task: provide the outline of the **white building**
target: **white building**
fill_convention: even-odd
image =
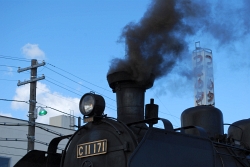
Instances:
[[[27,152],[27,142],[28,126],[24,126],[29,124],[27,121],[10,117],[0,116],[0,167],[13,167]],[[54,132],[57,132],[64,135],[72,134],[76,131],[69,125],[74,125],[74,118],[72,121],[72,117],[62,116],[58,116],[50,120],[50,125],[38,123],[36,125],[40,127],[43,127]],[[59,136],[44,130],[36,127],[35,130],[35,140],[41,141],[42,143],[35,142],[35,150],[47,151],[48,146],[44,144],[48,144],[52,139]],[[64,148],[68,140],[64,140],[58,144],[58,148]]]

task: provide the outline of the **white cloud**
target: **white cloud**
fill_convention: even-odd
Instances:
[[[63,114],[55,110],[48,108],[45,106],[49,107],[62,111],[69,114],[73,114],[69,112],[74,110],[74,114],[74,115],[78,115],[80,113],[79,110],[79,100],[81,99],[70,97],[66,97],[56,92],[51,92],[48,87],[44,84],[40,82],[37,82],[37,86],[36,99],[37,102],[36,107],[40,106],[47,110],[48,114],[45,116],[38,116],[37,120],[35,121],[43,123],[49,123],[49,118],[54,116],[63,115]],[[26,84],[26,85],[19,87],[16,89],[16,93],[14,97],[15,100],[29,101],[29,84]],[[13,109],[18,110],[23,110],[28,111],[29,109],[29,105],[30,104],[13,102],[11,106]]]
[[[14,100],[25,101],[29,101],[29,84],[27,84],[16,88],[16,93],[13,99]],[[12,102],[11,105],[12,108],[16,110],[27,110],[28,112],[28,105],[27,103],[17,102]]]
[[[4,75],[12,76],[13,74],[13,68],[11,67],[7,67],[7,72],[4,73]]]
[[[6,113],[0,112],[0,114],[1,116],[12,117],[11,113]]]
[[[38,44],[32,44],[28,43],[21,48],[23,54],[24,54],[26,58],[33,59],[38,59],[42,60],[40,59],[44,60],[45,58],[45,53],[39,48]]]

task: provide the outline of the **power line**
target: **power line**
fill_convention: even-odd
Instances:
[[[160,111],[158,112],[164,114],[171,116],[172,117],[173,117],[177,124],[179,124],[177,120],[179,120],[179,117],[172,115],[169,111],[170,114]],[[166,106],[164,104],[157,95],[156,97],[160,102],[165,109],[168,110]],[[176,124],[175,126],[177,127]]]
[[[39,73],[45,69],[45,67],[44,67],[40,70],[38,70]]]
[[[108,108],[115,111],[117,110],[108,106],[105,106]]]
[[[0,100],[5,101],[10,101],[19,102],[23,102],[29,104],[29,102],[27,101],[15,100],[4,99],[0,99]]]
[[[46,128],[35,123],[28,122],[26,123],[7,123],[5,122],[1,123],[0,121],[0,125],[7,126],[34,126],[48,132],[53,134],[55,135],[62,136],[66,136],[58,132],[52,130],[48,128]]]
[[[23,155],[18,155],[6,153],[0,152],[0,154],[9,155],[14,156],[18,156],[23,157]]]
[[[67,71],[55,66],[56,65],[53,65],[49,63],[46,64],[53,66],[51,67],[53,67],[58,69],[62,71],[75,77],[79,79],[92,85],[107,91],[109,92],[113,92],[109,90],[99,86],[92,83],[77,76],[69,72],[67,72]]]
[[[46,65],[45,68],[46,68],[61,76],[75,83],[79,84],[79,83],[73,80],[68,77],[64,76],[66,75],[60,74],[61,73],[54,71],[56,70],[52,70],[52,69],[47,67]],[[80,84],[82,86],[92,91],[94,91],[90,88]]]
[[[86,88],[89,89],[89,90],[97,93],[113,101],[115,101],[115,100],[107,96],[101,94],[86,86],[78,82],[73,80],[66,76],[57,72],[56,71],[51,69],[46,66],[44,67],[52,71],[65,78],[73,82]]]
[[[79,94],[70,90],[55,83],[47,80],[46,78],[45,80],[51,83],[64,89],[71,92],[72,93],[73,93],[80,96],[80,97],[84,94]],[[112,108],[111,107],[115,107],[114,106],[108,103],[105,103],[110,106],[112,106],[110,107],[107,106],[107,108],[109,108],[113,110],[116,110]]]
[[[47,106],[43,108],[49,108],[57,111],[65,114],[70,115],[70,114],[64,112],[53,108],[37,102],[35,102],[44,106]],[[15,100],[4,99],[0,99],[1,100],[5,101],[9,101],[22,102],[29,104],[31,104],[27,101]]]
[[[15,149],[26,150],[25,148],[13,147],[0,145],[0,147],[11,148]]]
[[[0,71],[7,72],[11,72],[18,73],[16,71],[12,71],[4,70],[0,70]]]
[[[60,84],[59,88],[61,85],[63,85],[71,89],[73,89],[73,88],[63,83],[59,82],[56,80],[50,77],[46,76],[46,78],[50,78],[49,79],[54,81]],[[75,90],[75,89],[74,88],[74,90]],[[78,92],[79,92],[79,91],[78,90]]]
[[[50,108],[51,109],[59,112],[73,117],[78,118],[77,116],[74,116],[65,112],[59,110],[45,105],[41,103],[36,102],[39,104],[45,106],[42,108]]]
[[[65,72],[75,77],[91,84],[97,87],[101,88],[110,92],[110,90],[105,89],[101,87],[91,83],[87,81],[82,79],[83,78],[77,77],[77,76],[62,69],[51,64],[48,65],[52,65],[51,66]],[[69,80],[82,86],[92,91],[94,91],[91,88],[87,87],[82,84],[81,84],[78,82],[73,80],[66,76],[59,73],[54,70],[51,69],[46,66],[46,68],[58,74],[59,75],[63,76],[63,77],[68,79]],[[82,96],[82,94],[80,94],[67,88],[46,79],[46,81],[47,81],[57,86],[62,88],[75,94],[79,96]],[[27,61],[27,59],[20,58],[16,57],[2,56],[0,54],[0,58],[4,58],[14,60],[23,60]],[[11,101],[22,102],[26,102],[24,101],[10,100],[4,99],[0,99],[1,100]],[[103,95],[101,95],[113,101],[115,101],[115,100],[107,96]],[[108,106],[106,107],[109,108],[113,110],[116,110],[112,108],[113,106],[114,107],[114,106],[107,103],[107,105],[108,105],[112,106],[112,107],[108,107]],[[0,79],[0,80],[9,81],[18,81],[16,80],[10,80],[4,79]],[[3,66],[9,66],[7,65],[0,65]],[[19,67],[11,66],[17,68]],[[29,104],[28,102],[25,103]],[[61,110],[56,110],[59,111]],[[63,83],[62,85],[64,85]]]
[[[59,112],[67,115],[72,116],[76,118],[79,118],[77,117],[67,113],[54,108],[50,107],[38,102],[35,103],[37,103],[44,106],[43,108],[50,108],[51,109]],[[20,102],[24,102],[28,104],[30,104],[30,103],[26,101],[16,100],[2,99],[0,99],[0,100],[7,101],[11,101]]]
[[[15,80],[5,79],[0,79],[0,80],[7,81],[13,81],[17,82],[19,80]]]
[[[6,56],[0,55],[0,58],[5,59],[7,59],[19,61],[30,62],[30,60],[22,58],[16,57]]]
[[[18,68],[17,66],[4,65],[0,65],[1,66],[9,67]]]
[[[27,142],[28,140],[29,139],[15,138],[0,138],[0,141],[16,141]],[[45,142],[34,139],[34,142],[48,146],[49,144]],[[64,149],[57,147],[57,149],[61,150],[65,150]]]
[[[95,92],[113,101],[115,101],[115,100],[107,96],[101,94],[82,84],[62,74],[50,68],[45,65],[44,68],[46,68],[63,77],[71,81],[88,89],[91,91]],[[83,80],[83,81],[88,83],[94,86],[98,87],[107,91],[111,92],[111,91],[99,86],[85,80],[69,72],[67,72],[67,71],[55,66],[56,65],[53,65],[49,63],[46,63],[53,67],[58,69],[79,79]],[[51,81],[48,81],[47,79],[45,79],[49,82],[53,84],[69,91],[80,96],[83,94],[79,95],[79,94],[57,84]],[[12,58],[14,58],[13,56]]]
[[[66,88],[62,86],[61,85],[65,85],[65,86],[71,88],[69,89],[74,89],[70,87],[64,84],[60,83],[60,84],[62,84],[60,85],[53,82],[48,80],[49,79],[44,79],[47,81],[53,84],[66,90],[71,92],[72,93],[73,93],[80,96],[81,97],[84,93],[79,94]],[[113,105],[106,103],[107,105],[112,106],[110,107],[106,107],[112,109],[113,110],[115,109],[111,108],[111,107],[115,107]],[[55,80],[49,77],[46,77],[52,79],[53,80]]]
[[[55,84],[55,85],[60,87],[73,93],[80,96],[80,97],[84,94],[79,94],[70,90],[59,85],[53,82],[49,81],[46,79],[45,80],[53,84]],[[112,110],[117,111],[113,108],[111,107],[115,107],[115,106],[108,103],[105,104],[109,106],[105,106],[108,108]],[[66,98],[63,98],[59,96],[56,97],[58,97],[64,99],[73,103],[76,103],[73,101],[71,101]],[[57,95],[52,94],[48,92],[50,94],[54,96],[55,96]],[[40,90],[42,90],[41,88]]]
[[[168,115],[176,119],[178,119],[180,118],[174,115],[170,114],[160,111],[159,112],[163,114]]]
[[[77,95],[82,96],[82,95],[72,91],[60,85],[48,80],[49,79],[45,79],[46,81],[51,83],[66,90]]]
[[[42,91],[47,93],[53,96],[55,96],[62,99],[66,100],[70,102],[75,103],[74,101],[68,99],[63,97],[64,96],[58,96],[60,95],[53,94],[45,90],[38,87],[37,88],[37,89],[42,90]]]

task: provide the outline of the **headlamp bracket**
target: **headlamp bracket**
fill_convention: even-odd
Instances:
[[[85,116],[83,117],[84,123],[92,122],[97,121],[99,121],[103,118],[107,117],[106,113],[105,115],[97,116],[98,115],[90,116]]]

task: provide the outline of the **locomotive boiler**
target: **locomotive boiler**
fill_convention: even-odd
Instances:
[[[84,119],[87,123],[79,128],[74,134],[53,139],[50,143],[47,151],[34,150],[27,153],[14,167],[32,167],[30,166],[43,167],[183,167],[250,167],[250,119],[241,120],[229,125],[228,134],[224,134],[223,125],[223,116],[221,111],[213,106],[203,105],[186,109],[181,116],[181,127],[174,129],[171,122],[164,118],[158,118],[158,105],[154,104],[154,100],[152,98],[149,104],[145,104],[144,99],[145,91],[154,85],[154,75],[150,76],[147,81],[141,82],[135,81],[129,73],[122,71],[109,74],[107,78],[109,85],[116,94],[117,108],[117,118],[111,118],[104,114],[105,106],[105,102],[103,97],[99,95],[91,93],[87,93],[81,98],[79,106],[81,112],[84,116]],[[61,154],[56,152],[59,141],[69,137],[69,141]],[[164,128],[155,128],[154,126],[158,121],[162,121]]]

